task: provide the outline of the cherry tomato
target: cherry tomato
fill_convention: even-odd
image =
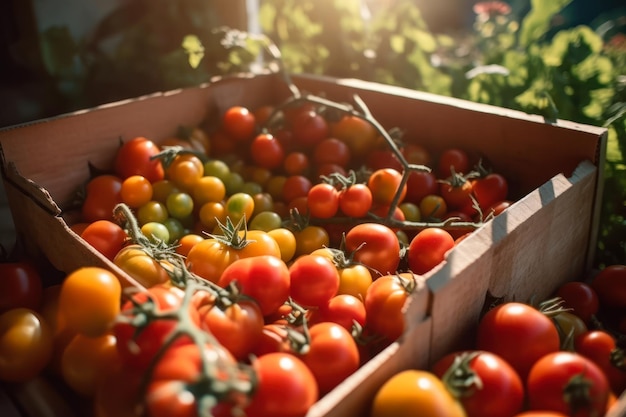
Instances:
[[[559,351],[547,354],[539,359],[531,368],[527,380],[527,393],[529,409],[538,410],[550,410],[560,412],[567,415],[584,417],[601,416],[605,414],[610,391],[607,379],[600,368],[592,361],[577,353],[565,351]]]
[[[427,221],[429,220],[433,221],[440,220],[444,218],[448,211],[447,203],[445,201],[440,195],[436,194],[430,194],[422,198],[419,203],[419,207],[422,218]]]
[[[308,254],[317,249],[325,247],[329,245],[329,234],[323,227],[314,225],[308,225],[301,230],[297,230],[293,232],[296,240],[295,257]]]
[[[165,171],[165,177],[171,181],[181,190],[187,192],[191,192],[195,184],[204,174],[204,164],[198,156],[191,154],[182,153],[183,154],[177,154]]]
[[[461,403],[468,417],[509,417],[521,411],[524,404],[525,387],[523,382],[515,370],[503,359],[497,355],[484,351],[451,352],[435,362],[432,368],[432,372],[439,377]]]
[[[40,314],[33,310],[26,308],[15,308],[0,314],[0,358],[0,380],[12,382],[23,382],[31,379],[41,373],[51,359],[53,351],[53,335],[51,330]]]
[[[411,369],[398,372],[389,378],[377,391],[374,396],[370,416],[375,417],[404,417],[408,415],[418,415],[424,417],[435,417],[439,416],[454,417],[465,417],[466,415],[460,403],[453,397],[439,378],[429,371]]]
[[[333,185],[326,183],[319,183],[312,186],[307,195],[307,205],[308,211],[311,217],[325,219],[335,216],[339,208],[339,193]]]
[[[338,269],[340,277],[340,283],[336,294],[346,294],[351,295],[361,300],[364,300],[367,289],[373,281],[372,275],[366,266],[359,264],[353,264]]]
[[[306,197],[313,185],[311,181],[306,177],[302,175],[294,175],[286,178],[279,198],[287,204],[299,197]]]
[[[140,175],[133,175],[123,180],[120,191],[120,195],[123,202],[132,208],[137,208],[147,203],[152,199],[154,191],[152,184],[148,179]]]
[[[602,369],[605,374],[614,393],[620,395],[626,388],[626,371],[617,366],[623,366],[623,360],[620,356],[621,352],[617,347],[615,338],[609,333],[603,330],[590,330],[577,336],[574,340],[574,350],[578,353],[586,357],[591,360]]]
[[[80,236],[95,249],[107,258],[112,261],[125,244],[128,236],[123,228],[116,223],[109,220],[97,220],[97,221],[90,223],[83,231]]]
[[[299,112],[292,121],[292,132],[294,141],[298,144],[299,147],[307,149],[313,147],[329,136],[329,127],[327,122],[322,115],[313,110]]]
[[[310,340],[308,350],[300,356],[303,361],[315,376],[320,394],[326,394],[358,369],[360,362],[359,351],[356,343],[350,332],[340,325],[332,322],[322,322],[312,326],[309,330]]]
[[[350,149],[346,143],[334,137],[330,137],[324,139],[316,145],[313,151],[313,162],[318,166],[326,164],[335,164],[346,168],[349,164],[351,159],[351,153]]]
[[[231,138],[236,142],[246,142],[252,139],[256,129],[256,122],[255,115],[248,108],[241,106],[232,106],[226,110],[222,117],[221,124],[222,130]]]
[[[440,183],[439,194],[445,201],[448,209],[458,209],[470,204],[472,204],[471,197],[473,190],[472,183],[460,175],[457,174]]]
[[[436,195],[439,188],[439,184],[435,175],[433,172],[419,171],[411,171],[407,180],[407,192],[404,201],[411,202],[415,204],[419,204],[423,198],[429,195]]]
[[[359,218],[365,217],[371,208],[373,203],[373,199],[372,192],[366,184],[357,183],[349,186],[339,192],[338,202],[340,211],[348,217]]]
[[[170,277],[162,262],[154,258],[139,245],[134,244],[123,247],[118,253],[113,260],[114,264],[125,272],[140,285],[148,288],[169,281]]]
[[[274,239],[278,243],[280,250],[280,255],[281,259],[285,262],[291,261],[295,254],[296,248],[296,238],[293,232],[289,229],[280,227],[272,230],[268,231],[268,235]]]
[[[437,164],[437,173],[440,178],[449,178],[453,173],[466,174],[470,171],[470,162],[468,154],[464,150],[456,148],[451,148],[443,151],[439,157]]]
[[[373,203],[379,205],[390,205],[393,201],[397,194],[399,194],[398,203],[402,202],[406,194],[407,190],[406,184],[401,185],[402,175],[399,171],[391,168],[386,168],[382,169],[379,169],[373,172],[368,179],[367,185],[371,190],[373,198]]]
[[[59,298],[59,311],[69,327],[80,333],[90,337],[96,337],[105,334],[112,326],[120,310],[121,285],[117,277],[107,270],[99,267],[82,267],[68,274],[63,281]]]
[[[525,378],[535,362],[544,356],[560,349],[560,341],[559,334],[551,319],[537,309],[529,305],[516,302],[506,302],[489,310],[481,319],[478,326],[476,344],[477,349],[488,351],[498,355],[507,361],[517,371],[521,378]]]
[[[89,180],[86,186],[85,198],[81,207],[83,221],[90,223],[101,219],[109,220],[112,218],[114,207],[118,204],[122,202],[121,192],[122,184],[122,179],[116,175],[103,174],[95,177]]]
[[[613,308],[626,309],[626,265],[617,265],[610,265],[601,270],[591,281],[591,286],[595,291],[598,296],[601,308]]]
[[[27,261],[16,261],[12,262],[0,262],[0,313],[19,307],[37,310],[42,302],[43,294],[43,285],[42,278],[38,270],[34,265]]]
[[[404,306],[407,300],[415,287],[415,278],[413,274],[409,273],[399,273],[391,275],[385,275],[374,280],[367,290],[364,301],[364,305],[366,310],[367,326],[370,331],[376,334],[383,336],[390,342],[394,341],[402,335],[405,329]]]
[[[263,355],[256,359],[253,364],[258,380],[258,386],[253,395],[250,403],[245,410],[246,415],[258,417],[283,417],[304,416],[313,404],[318,400],[319,392],[315,378],[307,365],[299,358],[289,353],[276,352]]]
[[[559,332],[562,345],[565,346],[565,343],[588,331],[588,329],[585,323],[581,318],[569,311],[564,311],[552,316],[552,319]]]
[[[369,150],[373,148],[377,141],[379,134],[375,127],[369,122],[356,116],[349,115],[345,115],[338,121],[331,124],[330,132],[330,136],[338,139],[347,144],[350,150],[351,154],[354,158],[363,158]]]
[[[243,192],[237,192],[228,197],[224,206],[226,211],[226,215],[230,218],[233,224],[237,224],[243,217],[247,221],[251,220],[254,209],[254,200],[251,195]]]
[[[285,159],[285,152],[279,140],[269,133],[261,133],[254,138],[250,146],[250,155],[255,164],[261,167],[269,169],[275,169],[281,166]]]
[[[338,324],[345,328],[346,330],[351,331],[356,321],[363,328],[366,322],[366,312],[364,304],[362,300],[352,295],[346,294],[337,294],[330,299],[327,303],[319,307],[317,318],[317,322],[330,322]]]
[[[231,263],[222,273],[217,284],[224,288],[233,281],[237,281],[242,293],[257,301],[263,315],[266,316],[272,313],[280,307],[289,298],[290,282],[290,275],[289,268],[279,257],[268,255],[257,256],[239,259]]]
[[[162,163],[159,159],[152,159],[160,152],[160,148],[151,140],[144,137],[135,137],[123,143],[117,151],[115,156],[114,165],[114,173],[123,180],[133,175],[140,175],[146,178],[149,182],[153,183],[163,179],[165,174]]]
[[[422,165],[426,166],[430,166],[432,161],[432,156],[430,152],[423,146],[415,143],[407,143],[402,147],[401,151],[408,164]]]
[[[240,248],[234,247],[219,239],[213,238],[208,238],[203,241],[198,243],[191,248],[186,259],[186,263],[188,270],[212,282],[217,283],[222,275],[223,271],[231,264],[240,258]]]
[[[295,175],[302,175],[307,176],[309,172],[311,165],[309,158],[306,153],[298,151],[293,151],[286,155],[283,164],[283,168],[285,172],[288,176]]]
[[[347,233],[345,237],[345,249],[353,258],[353,260],[366,266],[380,275],[384,275],[396,272],[400,261],[400,246],[398,238],[393,230],[384,225],[376,223],[362,223],[351,228]]]
[[[448,231],[438,228],[427,228],[418,232],[411,240],[408,249],[408,253],[407,257],[410,270],[417,274],[424,274],[431,270],[443,262],[447,254],[455,245],[454,239]]]
[[[485,176],[477,179],[473,181],[472,190],[473,195],[481,208],[484,212],[498,202],[506,200],[508,193],[508,182],[501,174],[495,173],[490,173]]]
[[[336,295],[339,284],[340,277],[336,267],[332,261],[325,257],[317,255],[307,254],[299,257],[289,266],[290,284],[289,295],[297,303],[305,307],[318,307],[327,303],[332,297]]]

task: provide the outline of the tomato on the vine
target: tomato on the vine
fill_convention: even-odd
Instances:
[[[312,186],[307,195],[307,203],[308,211],[311,217],[325,219],[335,216],[339,208],[339,193],[333,185],[326,183],[319,183]]]
[[[375,127],[369,122],[356,116],[350,115],[344,115],[341,119],[331,124],[330,131],[330,136],[334,137],[347,144],[350,150],[351,154],[355,159],[364,157],[369,150],[373,148],[377,141],[379,134]]]
[[[379,205],[390,205],[394,200],[397,194],[399,194],[397,202],[399,203],[403,201],[407,191],[407,185],[402,183],[402,175],[399,171],[392,168],[384,168],[373,171],[367,182],[367,185],[371,190],[373,198],[373,203]]]
[[[309,110],[298,113],[292,121],[291,130],[292,130],[293,138],[298,147],[307,149],[313,147],[318,144],[329,136],[329,127],[325,118],[315,110]]]
[[[170,277],[162,262],[152,256],[141,246],[137,244],[132,244],[122,248],[117,254],[113,260],[114,264],[118,266],[139,284],[147,288],[167,282]]]
[[[359,218],[365,217],[371,208],[373,203],[373,199],[372,192],[366,184],[356,183],[349,186],[339,191],[338,202],[340,211],[348,217]]]
[[[457,148],[450,148],[444,150],[439,157],[437,163],[437,173],[440,178],[449,178],[453,173],[466,174],[470,171],[470,159],[468,153],[464,150]]]
[[[485,176],[474,180],[472,187],[472,192],[474,197],[483,211],[485,211],[497,203],[506,200],[508,195],[508,183],[506,179],[503,175],[496,173],[490,173]]]

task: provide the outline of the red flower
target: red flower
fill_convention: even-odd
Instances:
[[[500,1],[487,1],[474,4],[473,9],[474,13],[478,15],[486,15],[490,17],[500,15],[508,15],[511,11],[511,7],[507,3]]]

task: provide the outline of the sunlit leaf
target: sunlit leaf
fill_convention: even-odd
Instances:
[[[182,46],[183,48],[188,55],[189,65],[194,69],[198,67],[204,56],[204,47],[198,37],[194,35],[188,35],[183,39]]]
[[[523,20],[520,31],[520,41],[521,45],[526,46],[542,38],[550,27],[550,22],[554,16],[573,0],[531,0],[531,9]]]

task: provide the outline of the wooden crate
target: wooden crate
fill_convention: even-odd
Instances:
[[[298,76],[293,79],[301,90],[351,104],[356,93],[385,128],[400,127],[412,138],[435,152],[451,147],[459,147],[483,155],[510,181],[511,195],[517,201],[506,212],[480,228],[451,251],[446,262],[425,275],[425,284],[407,304],[407,328],[405,334],[314,406],[308,416],[363,415],[376,389],[395,372],[405,368],[425,367],[451,349],[468,344],[488,294],[505,299],[526,301],[533,295],[540,298],[549,294],[561,283],[584,276],[589,272],[597,237],[606,137],[604,129],[564,121],[548,124],[540,117],[496,107],[356,80],[341,80],[312,76]],[[51,261],[57,269],[68,272],[84,265],[101,265],[112,269],[127,285],[137,283],[86,244],[68,228],[75,216],[68,208],[78,186],[89,177],[88,161],[96,167],[110,167],[120,139],[145,136],[158,143],[176,132],[178,125],[196,125],[233,105],[243,105],[254,108],[264,104],[281,102],[290,93],[280,76],[270,75],[228,78],[200,87],[152,95],[6,129],[0,131],[3,177],[19,240],[27,243],[31,251]]]

